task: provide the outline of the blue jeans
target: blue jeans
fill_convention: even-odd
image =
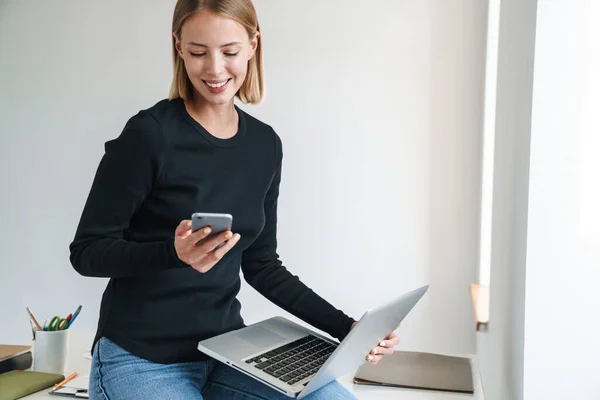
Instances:
[[[89,393],[91,400],[123,399],[134,400],[150,400],[154,399],[165,400],[186,400],[190,399],[203,400],[290,400],[290,398],[232,368],[214,360],[173,364],[157,364],[135,356],[106,338],[102,338],[96,343],[91,367]],[[334,381],[306,397],[307,400],[348,400],[357,399],[337,382]]]

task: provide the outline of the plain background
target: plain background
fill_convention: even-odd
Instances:
[[[314,0],[292,1],[256,0],[264,41],[267,96],[262,105],[243,107],[275,128],[284,143],[284,162],[279,211],[279,252],[285,265],[322,296],[357,319],[367,309],[406,291],[428,283],[431,289],[400,328],[401,347],[448,353],[474,353],[476,332],[467,288],[477,274],[486,5],[478,0],[445,1],[379,0]],[[94,332],[106,279],[80,277],[70,266],[68,249],[106,141],[118,136],[128,118],[167,96],[171,80],[171,19],[175,1],[52,1],[15,0],[0,2],[0,170],[2,222],[0,226],[0,314],[3,320],[0,343],[25,343],[31,335],[24,307],[29,305],[41,321],[56,314],[68,315],[81,303],[84,309],[73,328]],[[287,315],[244,284],[240,295],[247,324],[275,314]]]
[[[524,347],[524,399],[568,399],[599,400],[600,342],[597,337],[600,330],[600,294],[597,287],[600,277],[600,156],[600,116],[598,109],[600,98],[600,3],[594,0],[564,1],[539,0],[538,5],[532,111],[528,230],[527,241]]]
[[[477,353],[481,375],[487,400],[521,400],[523,395],[525,304],[525,275],[526,267],[530,149],[534,63],[536,37],[537,0],[490,0],[489,9],[495,13],[498,20],[494,27],[490,24],[489,37],[496,36],[498,40],[495,57],[488,57],[488,63],[495,61],[496,76],[495,101],[486,102],[486,107],[496,104],[491,117],[494,128],[494,149],[491,206],[490,287],[490,320],[487,331],[477,333]],[[548,69],[548,65],[539,65],[536,60],[536,67]],[[490,95],[491,84],[486,89],[486,95]],[[488,64],[488,72],[495,67]],[[553,400],[561,398],[546,397]]]
[[[600,368],[599,318],[600,296],[598,289],[600,257],[600,187],[598,183],[600,160],[598,156],[600,124],[598,109],[600,102],[600,2],[592,0],[490,0],[490,8],[500,6],[498,34],[497,79],[491,256],[490,321],[488,330],[477,334],[477,352],[486,400],[596,400],[600,398],[598,375]]]

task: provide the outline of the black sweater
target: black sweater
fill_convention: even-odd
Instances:
[[[210,134],[188,114],[181,99],[162,101],[132,117],[118,138],[107,142],[73,242],[70,246],[72,266],[83,276],[111,277],[103,296],[96,339],[105,336],[137,356],[159,363],[183,362],[207,359],[196,348],[198,341],[245,326],[240,314],[241,305],[236,298],[240,288],[240,265],[246,281],[270,301],[303,320],[341,340],[349,331],[353,320],[318,296],[283,266],[276,251],[277,202],[281,175],[282,144],[274,130],[236,107],[240,120],[238,133],[230,139],[219,139]],[[232,232],[241,234],[239,242],[210,270],[203,274],[180,261],[174,248],[174,231],[181,220],[190,218],[193,212],[228,213],[234,215]]]

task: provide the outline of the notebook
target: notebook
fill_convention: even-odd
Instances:
[[[474,393],[470,359],[422,352],[397,351],[391,355],[387,355],[376,365],[365,363],[358,369],[353,380],[355,384],[374,385],[453,392],[472,394]]]
[[[32,346],[24,345],[0,345],[0,362],[13,357],[17,356],[30,350]]]
[[[50,387],[55,384],[60,382],[65,378],[64,375],[40,372],[24,371],[16,370],[0,374],[0,400],[13,400],[44,389]]]
[[[0,345],[0,374],[14,370],[22,370],[30,368],[32,364],[32,359],[31,346],[23,345]]]

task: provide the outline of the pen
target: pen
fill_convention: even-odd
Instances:
[[[78,376],[78,372],[75,372],[54,386],[54,390],[56,390],[58,389],[73,379]]]
[[[68,329],[72,324],[80,312],[83,306],[79,305],[69,322],[65,329]]]
[[[33,320],[33,321],[39,330],[42,330],[42,328],[36,319],[31,310],[28,305],[26,308],[26,310],[29,315],[31,320]]]

